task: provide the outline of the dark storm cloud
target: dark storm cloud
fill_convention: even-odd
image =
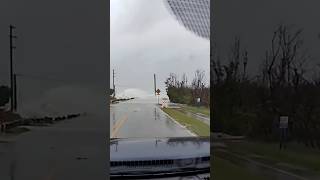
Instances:
[[[80,88],[78,99],[86,95],[80,89],[86,88],[88,97],[90,93],[103,97],[101,93],[107,89],[107,64],[108,60],[107,53],[107,9],[106,5],[103,1],[63,0],[30,0],[26,1],[20,0],[12,1],[0,1],[1,12],[0,31],[1,43],[0,41],[1,76],[0,80],[1,84],[8,83],[9,74],[8,70],[9,66],[8,61],[9,56],[8,51],[8,26],[10,22],[17,27],[16,32],[18,39],[16,43],[17,48],[15,56],[15,72],[24,76],[18,76],[20,100],[26,106],[42,99],[42,104],[51,103],[46,101],[46,95],[50,94],[51,98],[54,93],[53,89],[59,89],[56,98],[56,102],[68,99],[71,92],[75,97]],[[64,88],[68,89],[65,93],[61,92]]]
[[[295,0],[244,0],[225,0],[221,1],[213,1],[214,17],[214,38],[222,48],[227,49],[235,35],[240,36],[244,46],[249,50],[249,68],[252,73],[256,72],[259,64],[264,55],[266,49],[270,47],[270,42],[276,26],[282,23],[295,26],[298,28],[303,28],[304,45],[312,57],[313,64],[319,61],[320,55],[319,46],[320,48],[320,40],[318,37],[320,30],[320,25],[318,22],[320,15],[319,6],[320,8],[320,2],[316,0],[309,0],[305,1]]]

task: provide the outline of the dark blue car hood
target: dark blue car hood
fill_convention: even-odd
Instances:
[[[113,139],[111,140],[110,151],[110,161],[127,161],[142,160],[159,159],[157,160],[166,159],[179,159],[210,156],[210,137],[176,137],[174,138],[152,138],[148,139],[144,138],[135,138]]]

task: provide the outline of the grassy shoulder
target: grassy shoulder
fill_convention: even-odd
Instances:
[[[211,177],[213,174],[214,179],[221,180],[234,180],[238,179],[251,180],[268,180],[264,178],[255,174],[254,174],[247,169],[243,167],[235,165],[228,161],[220,158],[219,157],[215,157],[213,160],[211,168]]]
[[[287,164],[298,167],[306,168],[315,172],[320,173],[320,150],[311,149],[307,148],[302,145],[295,143],[291,143],[287,145],[287,149],[283,150],[279,150],[279,143],[250,142],[242,142],[240,143],[227,143],[228,146],[231,151],[251,156],[255,156],[260,158],[260,160],[268,162],[275,165],[278,164]]]
[[[181,108],[186,109],[184,110],[189,111],[193,113],[200,113],[209,117],[210,117],[210,109],[206,107],[202,106],[199,107],[195,106],[186,105]]]
[[[210,136],[210,127],[206,124],[201,121],[198,120],[188,116],[181,112],[177,110],[168,108],[162,108],[162,110],[172,117],[174,119],[179,123],[185,126],[190,130],[199,136]]]

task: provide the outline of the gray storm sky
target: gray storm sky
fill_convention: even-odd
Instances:
[[[15,72],[24,76],[18,76],[18,110],[30,114],[34,114],[77,111],[81,112],[104,107],[101,103],[106,103],[107,89],[108,84],[107,80],[108,48],[108,33],[107,25],[108,21],[107,2],[103,1],[69,0],[0,0],[0,84],[9,84],[9,24],[13,24],[17,27],[16,32],[18,38],[16,42],[17,47],[14,58]]]
[[[157,85],[163,93],[165,90],[165,86],[164,82],[170,72],[175,73],[181,77],[185,72],[190,83],[197,68],[206,71],[206,82],[209,83],[209,59],[210,41],[199,37],[187,30],[175,20],[166,7],[163,0],[110,0],[110,62],[111,70],[115,68],[115,79],[116,89],[121,95],[124,93],[129,96],[140,96],[153,94],[153,74],[156,73],[157,77]],[[112,84],[112,70],[110,76]]]

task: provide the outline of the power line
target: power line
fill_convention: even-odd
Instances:
[[[18,75],[17,73],[17,76],[31,79],[45,80],[48,81],[48,80],[51,81],[63,82],[67,82],[70,83],[71,81],[75,81],[74,80],[70,80],[62,79],[54,78],[46,76],[41,75],[27,74],[23,74],[19,73]]]

